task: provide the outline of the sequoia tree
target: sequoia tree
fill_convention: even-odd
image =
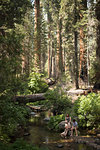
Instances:
[[[97,38],[96,43],[97,41],[96,54],[96,61],[94,65],[95,73],[95,78],[94,76],[95,80],[95,86],[93,87],[98,88],[100,89],[100,0],[97,0],[96,7],[95,11],[97,20]]]
[[[95,9],[96,13],[96,17],[98,21],[97,32],[97,44],[96,55],[99,62],[100,60],[100,0],[98,0],[96,6],[96,11]]]
[[[40,27],[40,0],[35,0],[34,5],[34,10],[35,16],[34,23],[35,21],[34,25],[35,23],[34,28],[34,64],[35,68],[38,68],[40,72],[41,68],[41,42]]]
[[[87,76],[87,56],[86,58],[87,53],[86,49],[85,46],[86,48],[85,44],[86,46],[85,37],[86,36],[84,31],[86,27],[86,22],[85,24],[86,20],[85,15],[86,15],[87,5],[87,0],[82,0],[79,7],[80,7],[80,13],[79,13],[81,25],[80,26],[80,56],[79,71],[79,81],[81,78],[84,82],[86,80]],[[85,17],[85,21],[83,21],[84,19]]]

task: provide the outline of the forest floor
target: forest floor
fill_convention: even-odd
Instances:
[[[50,89],[54,89],[56,87],[61,87],[62,90],[70,97],[71,97],[72,101],[72,103],[76,102],[74,101],[77,100],[79,96],[84,95],[88,95],[88,94],[93,92],[96,93],[100,93],[100,90],[99,89],[97,90],[93,88],[93,85],[88,86],[87,83],[86,83],[82,81],[81,80],[79,89],[76,89],[75,84],[72,83],[68,81],[64,81],[66,82],[59,80],[61,81],[59,81],[55,84],[51,86],[50,85]]]

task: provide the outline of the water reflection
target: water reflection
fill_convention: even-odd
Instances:
[[[92,148],[87,146],[87,145],[82,144],[78,144],[74,143],[72,139],[70,137],[67,139],[63,139],[60,137],[60,133],[55,132],[51,131],[50,132],[47,128],[46,130],[43,119],[46,117],[48,117],[47,112],[45,113],[40,113],[40,114],[38,113],[34,118],[33,115],[31,119],[30,132],[30,136],[29,136],[25,138],[28,142],[32,144],[37,145],[42,148],[48,148],[48,150],[59,150],[57,149],[66,150],[96,150]]]

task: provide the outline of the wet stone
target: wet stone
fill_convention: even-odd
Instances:
[[[97,150],[100,150],[100,145],[97,145]]]
[[[81,143],[81,141],[82,140],[78,139],[78,143]]]
[[[62,144],[57,144],[57,147],[60,148],[64,147],[64,145]]]
[[[96,148],[97,148],[97,144],[93,144],[93,147]]]
[[[100,139],[95,139],[95,143],[100,145]]]
[[[24,136],[29,136],[31,134],[29,133],[24,133]]]
[[[50,121],[50,118],[47,117],[42,120],[44,121]]]
[[[86,144],[90,143],[88,142],[90,141],[86,141]]]
[[[37,114],[34,112],[32,112],[29,114],[35,116]]]

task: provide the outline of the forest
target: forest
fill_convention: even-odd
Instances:
[[[28,107],[30,104],[37,105],[43,105],[44,109],[52,110],[53,114],[48,124],[48,129],[58,132],[59,130],[58,124],[64,120],[66,113],[70,114],[72,118],[77,117],[79,128],[86,130],[90,130],[93,134],[96,130],[100,135],[100,0],[0,0],[0,149],[5,150],[41,150],[37,145],[33,147],[33,146],[27,143],[22,138],[22,131],[26,129],[29,123],[30,113],[30,108]],[[78,95],[76,100],[72,95],[71,97],[66,93],[70,90],[76,91],[79,90],[88,91]]]

